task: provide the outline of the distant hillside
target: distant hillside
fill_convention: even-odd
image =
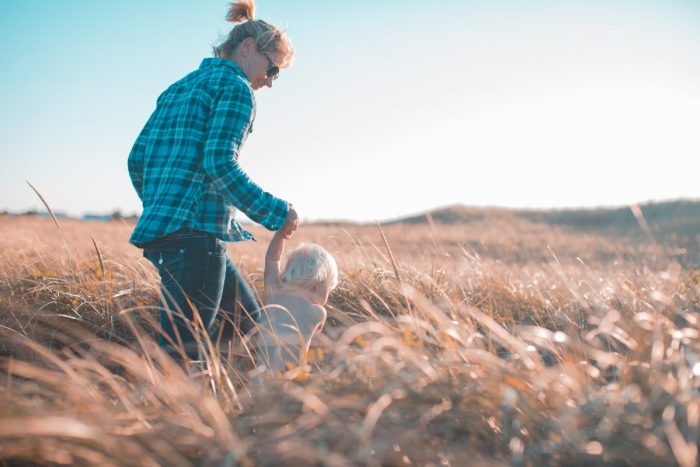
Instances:
[[[428,214],[435,223],[450,224],[467,223],[498,219],[519,218],[534,222],[558,226],[582,232],[633,236],[644,235],[639,222],[629,207],[581,209],[543,210],[526,210],[495,208],[477,208],[458,205],[434,210],[421,214],[391,221],[386,224],[403,223],[428,223]],[[660,239],[676,238],[684,243],[689,241],[696,242],[696,237],[700,237],[700,201],[688,200],[640,204],[641,211],[653,234]]]

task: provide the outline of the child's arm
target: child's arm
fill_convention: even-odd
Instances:
[[[322,306],[318,306],[321,310],[321,319],[314,331],[314,335],[320,333],[324,326],[327,318],[327,313],[326,309]]]
[[[298,225],[298,217],[294,208],[290,207],[288,216],[284,224],[273,236],[267,250],[265,260],[264,283],[265,295],[268,296],[270,291],[274,288],[279,286],[280,282],[280,263],[286,241],[296,229]]]
[[[270,286],[274,286],[279,283],[280,267],[280,263],[286,240],[286,236],[283,232],[284,227],[281,227],[273,236],[268,247],[265,259],[265,269],[264,274],[265,290]]]
[[[327,317],[327,313],[324,307],[317,305],[313,305],[313,310],[315,315],[314,319],[315,325],[311,330],[306,341],[305,354],[309,353],[311,346],[311,342],[314,337],[319,334],[324,326]]]

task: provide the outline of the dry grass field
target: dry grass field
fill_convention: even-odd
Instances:
[[[341,282],[330,298],[328,323],[309,355],[310,366],[259,378],[246,352],[246,340],[232,343],[232,352],[221,353],[217,343],[205,342],[206,365],[184,370],[172,363],[153,344],[159,280],[154,269],[127,240],[133,226],[123,221],[96,223],[61,220],[59,229],[50,218],[0,216],[0,464],[159,465],[434,465],[697,465],[700,429],[700,272],[684,261],[688,252],[647,239],[584,234],[505,216],[488,217],[468,224],[321,225],[302,226],[289,245],[316,241],[337,257]],[[229,245],[229,254],[260,291],[264,252],[271,233],[254,229],[259,241]]]

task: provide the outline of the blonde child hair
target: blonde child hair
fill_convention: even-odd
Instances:
[[[337,286],[338,280],[338,272],[337,265],[333,257],[327,250],[316,244],[302,244],[288,254],[284,268],[280,275],[280,280],[282,285],[310,289],[323,285],[326,290],[332,290]]]

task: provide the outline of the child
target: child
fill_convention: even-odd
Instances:
[[[274,371],[285,370],[304,364],[312,337],[322,329],[326,319],[326,311],[324,307],[330,292],[336,287],[338,279],[337,267],[334,259],[326,250],[315,244],[303,244],[289,254],[283,270],[281,272],[280,262],[286,240],[290,238],[293,231],[292,227],[286,225],[274,234],[266,252],[264,279],[264,295],[265,305],[260,323],[259,350],[259,363]]]

